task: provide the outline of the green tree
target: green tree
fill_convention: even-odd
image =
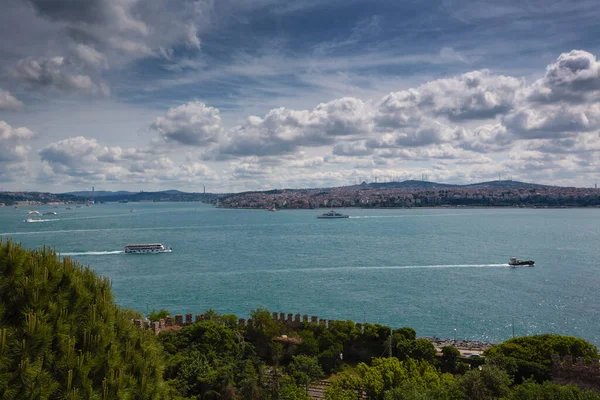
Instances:
[[[420,338],[413,341],[413,348],[410,354],[411,358],[419,360],[424,360],[430,363],[435,363],[436,359],[436,351],[435,347],[429,340]]]
[[[171,396],[162,376],[164,367],[161,347],[152,332],[135,327],[131,320],[142,317],[137,313],[122,309],[115,304],[109,279],[99,277],[90,269],[68,258],[60,259],[50,249],[26,250],[10,241],[0,243],[0,399],[56,399],[60,398],[121,399],[165,399]]]
[[[317,358],[304,355],[293,356],[291,363],[287,366],[288,373],[295,381],[297,385],[308,387],[311,383],[324,377],[324,373]]]
[[[440,359],[440,365],[443,371],[451,373],[455,372],[457,365],[458,360],[460,357],[460,351],[453,346],[443,346],[442,349],[442,355]]]
[[[570,336],[566,336],[550,334],[544,334],[510,339],[500,344],[494,346],[486,350],[484,356],[491,357],[503,356],[540,364],[547,366],[551,366],[551,357],[555,354],[561,357],[568,355],[575,357],[583,357],[587,360],[598,357],[598,349],[590,343],[582,339]]]
[[[168,360],[169,366],[166,371],[165,376],[179,391],[184,396],[198,396],[204,399],[220,398],[233,395],[239,383],[242,392],[253,395],[255,386],[259,384],[256,375],[256,366],[246,360],[252,360],[253,354],[246,344],[240,332],[226,325],[218,315],[212,318],[186,327],[178,331],[162,332],[159,336],[169,356]]]
[[[508,363],[514,366],[511,372],[514,376],[516,384],[531,377],[540,382],[550,379],[551,365],[551,357],[556,354],[562,357],[569,355],[573,357],[582,357],[588,360],[597,357],[598,350],[595,346],[580,338],[550,334],[545,334],[511,339],[487,349],[483,354],[489,359],[504,359],[503,363]]]
[[[515,387],[507,398],[509,400],[546,400],[550,399],[555,400],[600,400],[600,394],[591,390],[585,390],[573,385],[559,385],[549,382],[544,382],[543,384],[539,384],[532,380],[526,380],[523,384],[515,386]]]
[[[362,392],[368,399],[403,399],[407,398],[414,399],[420,398],[427,399],[461,399],[463,395],[452,375],[448,374],[440,374],[438,370],[426,361],[417,361],[410,359],[401,362],[396,358],[375,358],[370,366],[361,362],[354,371],[348,371],[341,373],[326,392],[326,398],[334,400],[341,399],[358,399]]]
[[[308,394],[304,385],[302,384],[298,384],[295,380],[288,377],[283,379],[280,390],[279,395],[280,399],[293,400],[310,400],[311,398]]]
[[[393,331],[393,334],[398,335],[401,340],[406,340],[410,341],[416,339],[416,332],[414,329],[407,327],[402,327],[404,328],[400,328]]]
[[[311,356],[315,356],[319,354],[319,342],[317,341],[313,332],[305,329],[300,332],[299,335],[302,340],[296,347],[296,353]]]
[[[157,312],[157,311],[153,309],[147,316],[147,318],[151,321],[158,321],[165,318],[170,315],[169,311],[164,309],[161,309],[161,310]]]
[[[396,348],[398,357],[402,360],[409,358],[420,360],[425,360],[433,364],[436,360],[436,353],[435,346],[431,342],[426,339],[419,338],[414,340],[401,340],[397,343]]]
[[[484,365],[481,370],[477,369],[471,370],[459,378],[459,385],[463,393],[468,399],[487,400],[491,400],[501,398],[507,395],[510,391],[510,387],[512,380],[506,372],[494,366]]]
[[[281,327],[277,322],[273,320],[270,312],[263,308],[251,311],[252,325],[247,328],[247,337],[250,342],[253,343],[259,356],[272,362],[273,362],[277,355],[277,347],[273,341],[273,338],[281,334]]]

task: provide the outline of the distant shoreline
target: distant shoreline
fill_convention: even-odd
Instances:
[[[526,206],[522,207],[516,206],[431,206],[399,207],[363,207],[351,206],[308,208],[279,208],[275,211],[295,211],[304,210],[309,211],[314,210],[349,209],[372,210],[404,210],[427,209],[600,209],[600,205],[594,205],[592,206]],[[217,206],[216,209],[246,210],[269,211],[268,207],[225,207]]]

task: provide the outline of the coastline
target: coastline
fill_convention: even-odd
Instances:
[[[586,206],[528,206],[524,207],[514,206],[468,206],[432,206],[400,207],[368,207],[346,206],[337,206],[332,209],[349,209],[372,210],[404,210],[427,209],[600,209],[600,205]],[[216,206],[216,209],[247,210],[270,211],[267,206],[262,207],[230,207]],[[316,208],[279,208],[275,211],[280,211],[317,210],[331,210],[332,207],[314,207]]]

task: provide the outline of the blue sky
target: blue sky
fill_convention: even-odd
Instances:
[[[117,0],[5,0],[0,22],[0,190],[35,190],[66,191],[94,186],[105,190],[166,189],[199,190],[205,185],[214,191],[338,185],[373,179],[412,179],[427,173],[430,180],[465,183],[502,177],[562,185],[591,186],[600,179],[600,80],[598,8],[594,1],[535,0],[498,2],[489,0],[390,1],[236,0],[215,1]]]

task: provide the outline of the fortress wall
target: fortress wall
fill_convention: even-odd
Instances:
[[[138,319],[131,321],[138,327],[144,329],[151,329],[157,334],[164,330],[173,330],[173,327],[182,327],[205,320],[204,314],[195,314],[194,320],[192,312],[185,314],[177,314],[174,316],[167,316],[163,319],[154,323],[150,323],[146,320]],[[330,320],[322,319],[314,315],[310,316],[306,314],[294,313],[272,312],[272,320],[277,323],[285,326],[291,329],[297,330],[302,328],[306,324],[320,325],[331,329],[336,320]],[[252,319],[238,318],[238,324],[240,328],[250,328],[254,325]],[[356,326],[362,333],[363,329],[362,323],[356,323]]]

